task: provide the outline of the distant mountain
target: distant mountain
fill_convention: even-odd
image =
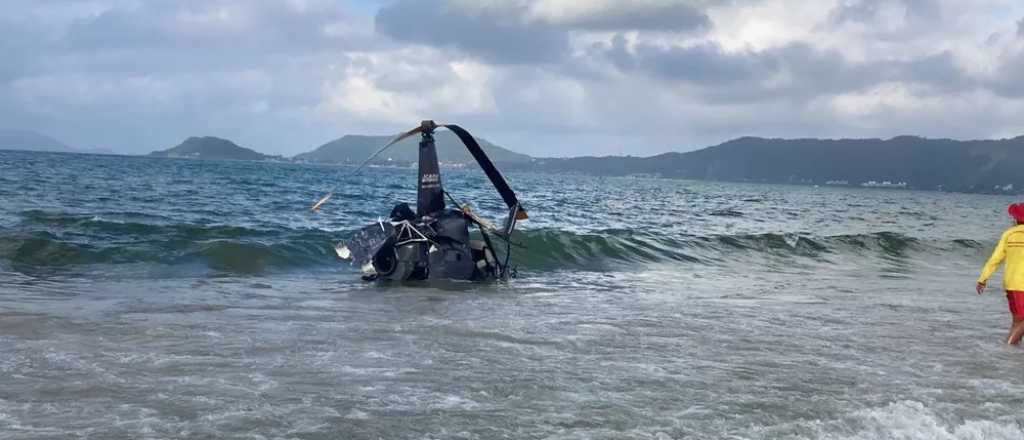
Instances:
[[[346,136],[323,145],[312,151],[295,156],[293,160],[326,163],[361,163],[389,141],[393,137],[385,136],[346,135]],[[467,164],[476,162],[458,138],[453,133],[446,131],[438,131],[435,135],[438,157],[442,163],[455,164]],[[373,162],[379,164],[390,163],[406,165],[418,161],[418,136],[414,136],[393,146]],[[483,139],[477,138],[478,143],[492,161],[498,163],[528,163],[533,160],[530,156],[513,152],[493,144]]]
[[[649,157],[587,157],[560,159],[539,159],[528,167],[516,167],[549,172],[574,172],[604,175],[643,175],[704,180],[831,185],[899,187],[919,189],[977,192],[1024,192],[1024,136],[1011,139],[966,141],[902,136],[890,139],[843,139],[839,140],[740,138],[715,146],[687,153],[670,153]]]
[[[74,152],[75,150],[53,138],[36,132],[25,130],[0,130],[0,149],[36,151],[65,152]]]
[[[239,146],[228,140],[215,137],[190,137],[183,142],[170,149],[152,152],[148,156],[157,157],[190,158],[201,159],[259,160],[271,159],[275,157],[262,154],[250,149]]]

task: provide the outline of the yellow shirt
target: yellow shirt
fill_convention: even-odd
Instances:
[[[1024,225],[1017,225],[1004,232],[992,255],[984,267],[978,281],[980,283],[985,283],[988,279],[998,268],[1001,262],[1006,261],[1003,278],[1004,290],[1024,291]]]

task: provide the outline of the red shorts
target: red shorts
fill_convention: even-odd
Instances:
[[[1007,297],[1010,313],[1016,318],[1024,318],[1024,291],[1007,291]]]

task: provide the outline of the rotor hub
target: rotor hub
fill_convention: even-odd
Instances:
[[[432,120],[423,120],[420,127],[423,133],[431,133],[439,126]]]

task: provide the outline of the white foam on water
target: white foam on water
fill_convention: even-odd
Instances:
[[[348,413],[344,417],[348,419],[362,420],[366,420],[370,418],[370,416],[368,413],[361,411],[357,409],[353,409]]]
[[[337,372],[345,375],[360,376],[383,377],[393,377],[399,375],[400,371],[396,369],[373,367],[364,367],[366,368],[355,367],[348,365],[343,365],[334,369]]]
[[[156,410],[129,405],[121,405],[117,410],[125,414],[115,414],[109,422],[110,425],[123,429],[146,435],[156,434],[159,428],[163,428],[168,421],[160,417],[160,413]],[[108,424],[105,419],[104,424]]]
[[[438,409],[473,409],[481,406],[479,402],[459,396],[453,395],[446,395],[441,399],[429,405],[433,408]]]
[[[800,236],[793,234],[784,234],[783,237],[786,243],[792,248],[796,248],[798,245],[801,238]]]
[[[965,381],[969,384],[975,387],[975,391],[981,394],[986,395],[1013,394],[1016,395],[1024,395],[1024,385],[1015,384],[1004,380],[978,378]]]
[[[154,353],[138,352],[111,352],[105,351],[101,354],[116,362],[122,364],[144,364],[155,363],[158,355]]]
[[[816,435],[807,438],[827,440],[1017,440],[1024,439],[1024,427],[1010,418],[1013,414],[1007,414],[1005,419],[987,420],[965,420],[961,422],[950,422],[935,411],[917,401],[899,401],[883,407],[857,411],[841,423],[822,423],[815,426]]]
[[[278,386],[278,382],[261,373],[253,373],[248,375],[248,377],[252,383],[257,391],[265,391],[269,390]]]

